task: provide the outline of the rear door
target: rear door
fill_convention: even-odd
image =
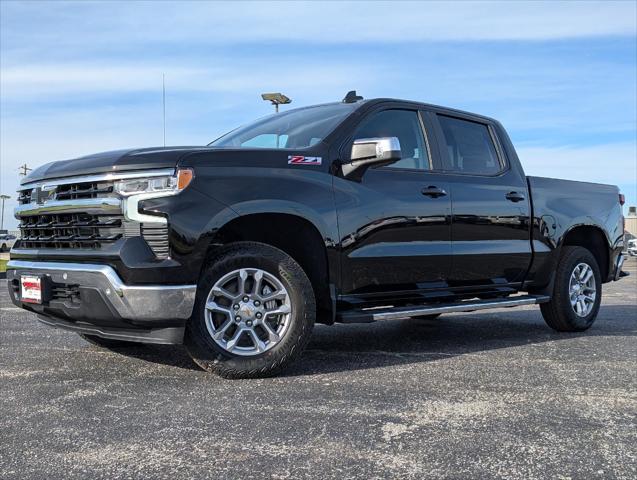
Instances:
[[[488,286],[521,282],[529,266],[532,254],[529,236],[530,201],[525,177],[519,170],[511,167],[498,138],[496,126],[480,117],[476,118],[468,115],[432,113],[431,117],[436,129],[442,169],[451,191],[452,211],[452,225],[451,229],[453,260],[449,280],[450,286]]]

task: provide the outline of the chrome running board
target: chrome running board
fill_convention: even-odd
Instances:
[[[442,304],[414,305],[403,307],[391,307],[371,308],[345,311],[338,314],[336,321],[343,323],[368,323],[381,320],[389,320],[427,315],[461,312],[469,312],[481,310],[500,308],[507,308],[544,303],[550,300],[550,296],[538,295],[520,295],[522,296],[507,297],[498,299],[478,300],[474,300]]]

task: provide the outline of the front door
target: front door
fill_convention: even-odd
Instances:
[[[448,183],[443,175],[432,173],[430,151],[419,113],[413,110],[389,109],[370,113],[355,130],[352,140],[377,137],[397,137],[400,142],[402,159],[395,164],[366,171],[360,182],[334,176],[335,198],[340,236],[342,276],[341,294],[389,294],[400,291],[406,292],[444,286],[451,268],[451,228],[450,224],[451,206]]]

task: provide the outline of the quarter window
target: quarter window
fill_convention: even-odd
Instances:
[[[479,175],[491,175],[499,173],[502,169],[492,138],[487,125],[479,123],[446,116],[438,115],[439,122],[444,136],[443,152],[442,153],[444,170]]]
[[[401,160],[382,168],[394,168],[426,170],[430,168],[426,146],[417,112],[406,110],[386,110],[373,114],[362,123],[356,130],[353,139],[384,137],[398,137],[401,148]]]

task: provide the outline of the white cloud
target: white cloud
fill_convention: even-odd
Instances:
[[[155,62],[139,62],[135,64],[128,62],[62,62],[54,64],[43,63],[9,66],[3,69],[0,77],[1,97],[4,101],[26,100],[33,101],[39,97],[60,96],[74,96],[84,94],[130,93],[156,91],[161,88],[162,76],[165,72],[168,89],[174,92],[202,92],[235,93],[252,89],[257,85],[268,88],[316,90],[341,85],[354,76],[361,78],[372,78],[372,71],[367,66],[339,61],[324,61],[320,66],[300,60],[294,67],[301,75],[283,75],[279,66],[251,59],[229,59],[225,65],[221,58],[217,65],[208,67],[176,64],[160,65]]]
[[[73,37],[112,47],[112,45],[183,41],[192,41],[207,45],[283,40],[316,43],[401,42],[467,40],[539,40],[590,37],[606,35],[634,35],[636,31],[635,19],[637,6],[629,1],[583,2],[498,1],[494,2],[396,2],[135,2],[119,3],[107,2],[95,3],[31,2],[19,5],[4,5],[6,37],[15,40],[17,48],[29,36],[35,36],[46,42],[59,43],[58,25],[68,26],[74,34],[59,46],[73,49],[83,47]],[[12,28],[10,24],[13,15],[21,15],[41,24],[42,28],[35,31],[21,29],[19,23]]]

